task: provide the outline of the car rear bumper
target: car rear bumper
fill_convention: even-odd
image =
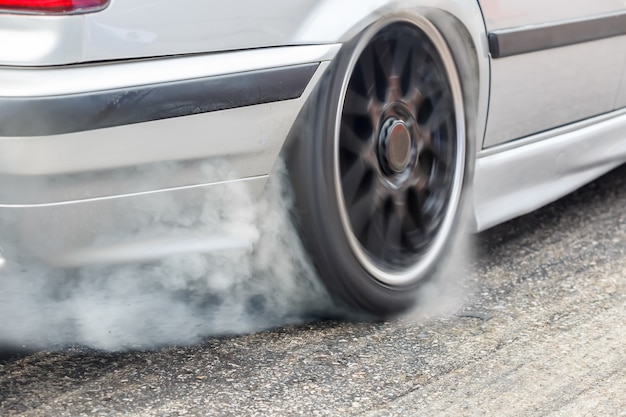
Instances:
[[[0,67],[0,165],[0,246],[7,266],[18,257],[31,257],[59,267],[73,267],[87,264],[146,261],[175,253],[249,247],[255,236],[229,232],[229,222],[216,221],[215,213],[240,200],[259,193],[302,106],[338,49],[338,45],[288,47],[95,65],[32,69]],[[201,225],[203,216],[212,220]]]

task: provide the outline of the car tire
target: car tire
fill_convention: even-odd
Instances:
[[[458,230],[472,167],[471,148],[466,136],[462,91],[454,60],[442,36],[430,22],[422,18],[393,17],[381,20],[344,45],[311,96],[292,132],[287,153],[287,165],[294,195],[295,219],[304,244],[321,279],[333,296],[351,308],[375,318],[383,318],[406,311],[415,303],[417,292],[447,261],[451,245]]]

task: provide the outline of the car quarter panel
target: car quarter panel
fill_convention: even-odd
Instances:
[[[0,14],[0,27],[3,38],[13,40],[0,42],[0,65],[54,65],[84,62],[198,53],[287,45],[334,43],[348,39],[383,14],[415,7],[422,7],[444,11],[456,17],[473,36],[485,35],[480,12],[476,1],[446,0],[298,0],[286,2],[282,0],[269,0],[261,2],[250,0],[233,0],[226,5],[218,0],[188,0],[182,3],[147,0],[114,0],[107,8],[99,12],[81,15],[55,16]]]

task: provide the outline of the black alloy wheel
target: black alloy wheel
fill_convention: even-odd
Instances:
[[[468,168],[462,93],[454,61],[443,38],[432,24],[423,18],[397,19],[379,22],[344,47],[329,69],[302,116],[292,139],[288,162],[294,188],[296,208],[303,239],[321,278],[333,294],[350,306],[378,317],[405,311],[414,301],[417,288],[442,265],[458,225]]]

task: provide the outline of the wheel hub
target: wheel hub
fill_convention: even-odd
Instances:
[[[406,125],[402,120],[392,118],[386,121],[380,133],[379,143],[380,145],[379,153],[383,169],[387,174],[398,174],[403,172],[408,167],[411,160],[413,144],[411,133]]]

